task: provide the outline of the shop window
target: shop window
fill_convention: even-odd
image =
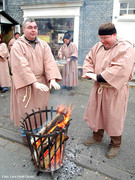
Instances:
[[[120,16],[127,15],[127,14],[130,15],[135,15],[135,2],[121,2],[120,5]]]
[[[50,46],[52,50],[53,56],[54,54],[55,59],[58,59],[58,51],[62,45],[63,43],[63,37],[64,33],[68,31],[69,32],[71,36],[71,40],[73,41],[74,25],[74,18],[46,18],[42,19],[35,19],[38,26],[38,37],[42,39],[47,42]]]

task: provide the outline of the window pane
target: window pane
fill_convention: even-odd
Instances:
[[[129,9],[128,14],[135,14],[135,10],[130,10]]]
[[[64,33],[68,31],[70,33],[71,37],[72,41],[73,40],[74,26],[74,18],[47,18],[43,19],[35,19],[37,23],[38,29],[38,37],[42,39],[47,42],[50,46],[53,54],[56,59],[58,58],[58,51],[63,43],[63,37]]]
[[[129,3],[120,3],[120,7],[121,9],[124,8],[124,9],[127,8],[127,4]]]
[[[128,13],[127,12],[126,10],[120,10],[120,15],[124,15]]]
[[[135,2],[131,3],[129,3],[129,8],[133,8],[134,10],[135,6]]]

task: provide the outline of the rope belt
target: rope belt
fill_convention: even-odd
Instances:
[[[104,84],[100,83],[98,84],[100,85],[98,89],[98,94],[101,94],[103,90],[103,87],[108,88],[114,88],[114,87],[108,84]],[[128,84],[128,82],[125,82],[124,85]]]
[[[27,101],[25,107],[24,105],[25,109],[27,107],[29,102],[30,102],[31,96],[31,86],[29,86],[29,97]],[[25,101],[27,97],[27,93],[28,95],[27,90],[28,92],[28,87],[24,88],[26,89],[26,92],[23,98],[22,102],[26,102]]]
[[[37,75],[36,78],[37,79],[41,78],[43,76],[41,75]]]
[[[22,102],[25,102],[26,99],[28,94],[28,87],[29,89],[29,97],[27,101],[25,107],[24,105],[25,109],[28,105],[30,101],[31,97],[31,84],[30,86],[26,86],[25,89],[25,94],[23,98]],[[41,78],[43,76],[41,75],[37,75],[36,78],[37,79]]]
[[[114,87],[108,84],[100,84],[100,87],[98,89],[98,94],[101,94],[103,90],[103,87],[108,88],[112,88]]]

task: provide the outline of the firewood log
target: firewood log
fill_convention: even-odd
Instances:
[[[44,157],[45,158],[40,161],[40,167],[41,165],[42,169],[45,164],[45,168],[46,170],[49,166],[49,153]],[[60,146],[60,133],[57,137],[56,142],[56,149],[57,151]],[[55,151],[55,144],[54,144],[51,149],[50,152],[50,159],[52,159],[53,155],[54,157]],[[62,143],[66,140],[69,138],[64,134],[62,134]],[[44,165],[43,163],[44,160]]]
[[[38,133],[41,134],[46,134],[55,126],[63,121],[65,116],[63,115],[65,115],[64,110],[65,112],[66,108],[65,106],[61,104],[62,105],[59,105],[57,109],[57,113],[55,117],[41,129]]]
[[[41,129],[37,134],[37,135],[42,134],[40,135],[47,134],[48,134],[51,129],[57,125],[55,124],[61,123],[64,119],[64,115],[61,113],[57,113],[55,117]],[[34,142],[34,138],[32,136],[31,140],[31,144],[35,143]],[[36,137],[35,140],[38,140],[38,137]]]
[[[36,145],[36,148],[34,143],[34,146],[33,144],[34,150],[34,155],[36,162],[38,159],[39,158],[40,158],[42,152],[42,148],[43,146],[43,149],[44,153],[47,148],[49,144],[48,139],[49,138],[43,138],[45,139],[42,138],[42,147],[41,145],[41,140],[39,139],[37,140],[40,141],[39,144],[40,142],[40,145]],[[50,136],[50,145],[51,145],[54,139],[57,135],[56,133],[54,136]]]
[[[57,114],[50,122],[46,124],[47,125],[38,132],[42,134],[43,132],[43,134],[47,134],[50,130],[58,124],[62,122],[64,119],[64,115],[61,113],[57,113]]]

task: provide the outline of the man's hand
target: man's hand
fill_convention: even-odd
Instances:
[[[60,85],[55,81],[55,79],[51,80],[50,81],[50,90],[53,86],[56,90],[58,90],[60,89]]]
[[[70,58],[68,58],[67,61],[68,63],[70,60]]]
[[[88,78],[85,74],[81,76],[81,78],[85,78],[91,80],[91,78],[89,76]]]
[[[83,78],[92,79],[96,81],[97,81],[97,75],[94,73],[88,73],[84,74],[83,76],[80,76]]]
[[[59,55],[59,59],[62,60],[62,55]]]
[[[37,89],[42,90],[40,91],[45,91],[45,92],[49,91],[48,85],[47,87],[45,84],[37,82],[35,82],[31,85]]]

